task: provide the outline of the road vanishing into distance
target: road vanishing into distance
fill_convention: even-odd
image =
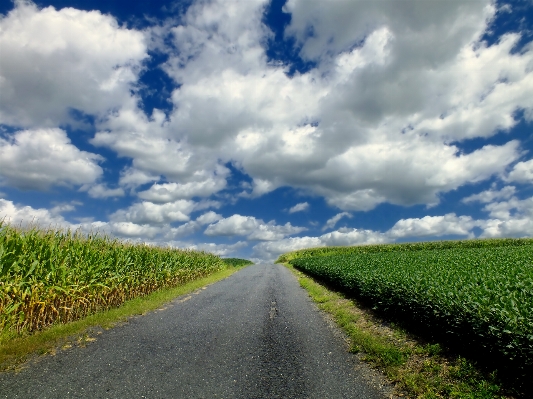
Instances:
[[[346,348],[346,343],[311,301],[290,271],[281,265],[254,265],[243,269],[226,279],[173,301],[163,309],[130,319],[128,323],[104,331],[84,347],[59,350],[55,356],[48,355],[28,364],[21,372],[0,372],[0,398],[92,398],[207,398],[318,398],[352,398],[373,399],[389,397],[361,371],[366,370]]]

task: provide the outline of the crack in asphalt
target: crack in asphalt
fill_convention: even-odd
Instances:
[[[278,310],[276,307],[276,302],[274,299],[272,302],[271,300],[271,305],[270,309],[269,314],[271,320],[275,318],[277,316]]]

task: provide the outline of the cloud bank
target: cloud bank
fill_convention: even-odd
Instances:
[[[518,138],[491,139],[533,119],[533,45],[518,48],[523,32],[508,32],[489,45],[483,38],[501,11],[493,1],[458,2],[380,1],[339,0],[331,3],[288,0],[283,10],[291,19],[282,33],[284,42],[309,68],[294,71],[296,59],[270,58],[269,47],[275,35],[263,18],[270,4],[265,0],[194,1],[182,15],[172,16],[141,31],[120,25],[112,15],[69,8],[40,7],[28,1],[16,1],[12,10],[0,18],[0,184],[7,189],[42,191],[70,189],[99,201],[120,201],[120,208],[109,212],[106,220],[91,222],[120,236],[185,245],[181,238],[201,234],[214,240],[239,237],[253,243],[256,255],[270,258],[284,248],[383,242],[411,238],[531,235],[531,199],[520,191],[533,183],[533,160]],[[360,212],[370,212],[382,204],[435,207],[448,192],[493,181],[493,187],[464,197],[463,206],[482,204],[487,219],[449,212],[439,215],[400,219],[386,232],[346,227],[317,236],[300,236],[311,227],[238,213],[228,214],[219,209],[238,200],[252,201],[284,187],[322,200],[338,214],[325,222],[324,230],[333,230],[340,220]],[[159,67],[174,84],[168,98],[168,109],[145,111],[141,106],[141,75],[155,52],[166,57]],[[82,226],[48,207],[32,208],[3,198],[2,213],[18,221],[38,214],[42,221]],[[284,206],[285,215],[301,216],[311,209],[308,201]],[[222,252],[245,247],[239,243],[202,243]],[[245,175],[244,191],[236,194],[232,177]],[[120,169],[108,172],[114,158],[120,160]]]

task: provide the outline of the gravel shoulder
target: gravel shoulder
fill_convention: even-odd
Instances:
[[[5,398],[285,398],[355,398],[374,399],[390,397],[367,367],[346,351],[346,344],[342,336],[314,305],[289,270],[280,265],[255,265],[243,269],[226,279],[171,302],[163,309],[133,318],[123,325],[104,331],[85,346],[58,351],[54,356],[45,356],[29,364],[21,371],[0,373],[0,397]]]

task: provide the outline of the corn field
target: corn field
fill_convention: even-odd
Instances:
[[[28,331],[40,330],[55,323],[64,323],[81,318],[89,314],[119,306],[126,300],[145,295],[162,288],[174,286],[206,276],[225,267],[219,257],[203,252],[154,247],[123,242],[99,234],[85,235],[80,232],[17,228],[0,221],[0,332],[5,330]]]

